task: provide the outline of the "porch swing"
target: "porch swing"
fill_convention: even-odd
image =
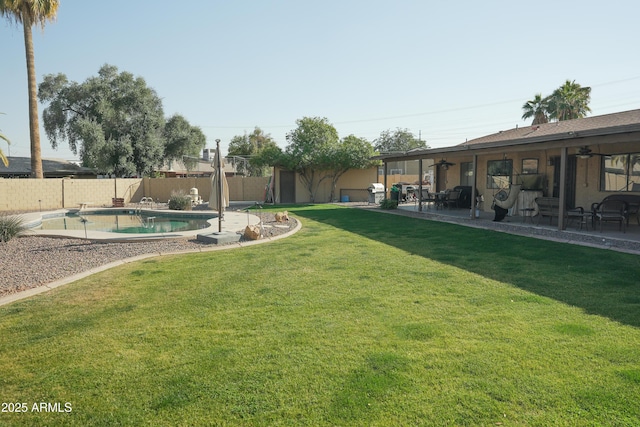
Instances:
[[[522,187],[522,184],[510,184],[508,188],[502,188],[495,194],[493,199],[492,208],[495,212],[495,215],[493,221],[498,222],[502,221],[506,216],[510,208],[514,206]],[[503,170],[506,170],[506,154],[503,154]]]

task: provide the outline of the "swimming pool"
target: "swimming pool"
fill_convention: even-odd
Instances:
[[[79,210],[60,209],[56,211],[36,212],[22,215],[26,226],[30,229],[29,234],[41,236],[86,239],[98,241],[123,242],[152,240],[172,238],[196,238],[201,234],[206,236],[220,231],[230,233],[242,233],[248,224],[259,224],[260,218],[255,215],[242,212],[226,211],[223,219],[219,220],[217,211],[187,211],[117,208],[90,208]],[[100,226],[100,222],[106,222],[106,225]],[[107,227],[109,231],[102,231]]]
[[[111,211],[105,212],[98,211],[94,212],[69,212],[62,216],[43,220],[40,225],[33,228],[39,230],[81,230],[98,231],[114,233],[135,234],[166,233],[205,229],[210,226],[209,221],[217,216],[215,214],[203,215],[187,215],[152,212],[124,211],[115,212]]]

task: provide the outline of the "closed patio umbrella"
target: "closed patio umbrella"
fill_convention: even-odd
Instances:
[[[229,191],[228,184],[223,169],[224,162],[220,155],[219,142],[217,139],[217,146],[213,163],[214,171],[211,176],[212,180],[211,192],[209,199],[209,208],[220,212],[220,218],[222,218],[224,212],[224,208],[229,206],[229,196],[228,198]],[[220,185],[220,178],[222,181],[222,185]]]

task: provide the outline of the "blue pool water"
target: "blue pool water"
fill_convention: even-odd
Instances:
[[[202,229],[210,226],[208,220],[212,219],[211,215],[198,217],[149,213],[139,213],[132,211],[128,212],[124,211],[116,214],[111,212],[105,213],[100,212],[83,214],[69,213],[62,217],[47,219],[43,220],[41,226],[37,229],[46,230],[84,230],[86,225],[86,230],[102,231],[107,232],[136,234],[176,232]]]

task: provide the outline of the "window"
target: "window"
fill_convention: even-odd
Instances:
[[[528,158],[522,160],[522,174],[537,174],[538,172],[538,159],[536,158]]]
[[[473,169],[473,164],[470,162],[460,162],[460,186],[472,186],[474,182]]]
[[[631,191],[640,191],[640,153],[632,153],[628,154],[622,154],[602,156],[601,171],[601,191],[614,191],[618,192]]]
[[[506,188],[511,184],[511,180],[513,168],[513,161],[510,159],[505,159],[501,160],[492,160],[487,162],[487,188]]]

